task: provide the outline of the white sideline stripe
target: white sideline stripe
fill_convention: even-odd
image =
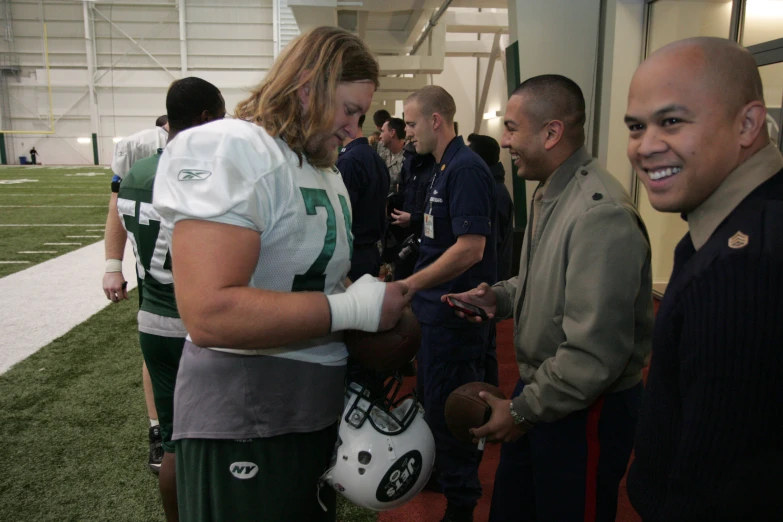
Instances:
[[[57,251],[51,251],[47,250],[49,251],[20,251],[17,253],[22,254],[44,254],[57,253]]]
[[[90,225],[78,225],[58,223],[56,224],[52,224],[30,225],[0,225],[0,227],[101,227],[104,225],[97,225],[94,223]]]
[[[93,229],[89,230],[85,230],[85,232],[103,232],[106,230],[102,229]]]
[[[72,206],[68,205],[0,205],[0,208],[102,208],[106,205],[76,205]]]
[[[103,236],[97,235],[76,235],[72,236],[68,235],[70,236],[66,236],[66,238],[99,238]]]
[[[58,242],[56,243],[44,243],[44,246],[50,246],[69,245],[81,245],[81,242]]]
[[[0,374],[81,323],[111,303],[104,295],[101,285],[101,278],[105,268],[104,242],[101,241],[33,266],[0,279]],[[126,247],[127,252],[124,256],[123,270],[128,278],[128,291],[136,287],[135,258],[130,247]],[[31,300],[31,296],[47,296]]]
[[[0,261],[0,264],[28,264],[31,262],[29,261]]]

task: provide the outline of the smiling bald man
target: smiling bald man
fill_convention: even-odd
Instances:
[[[627,482],[631,502],[645,521],[778,520],[783,512],[783,498],[776,489],[783,481],[783,396],[778,381],[783,370],[783,160],[769,138],[765,122],[766,113],[761,80],[751,53],[731,41],[714,38],[695,38],[669,44],[644,61],[632,78],[626,120],[630,133],[628,155],[655,209],[683,214],[690,230],[675,248],[673,272],[657,317],[653,338],[653,356],[636,432],[635,459]]]

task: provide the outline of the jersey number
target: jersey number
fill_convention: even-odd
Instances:
[[[173,284],[173,279],[168,245],[160,225],[160,217],[151,203],[140,202],[119,198],[117,202],[118,210],[123,219],[123,223],[133,247],[136,259],[138,276],[142,279],[148,274],[158,282],[162,284]],[[147,234],[141,234],[141,226],[150,227]],[[141,239],[145,244],[138,244]]]
[[[293,282],[292,291],[318,291],[323,292],[325,288],[325,274],[327,266],[334,254],[337,234],[335,213],[326,191],[322,189],[300,188],[304,201],[307,215],[317,215],[317,207],[324,207],[327,213],[326,232],[322,249],[315,261],[305,273],[296,275]],[[351,232],[351,221],[348,203],[343,195],[338,195],[344,218],[346,233],[350,247],[350,257],[353,253],[353,240]]]

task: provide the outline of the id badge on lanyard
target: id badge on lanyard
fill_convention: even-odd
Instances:
[[[434,228],[434,219],[432,215],[428,213],[424,213],[424,233],[427,238],[431,239],[435,239]]]
[[[430,200],[430,212],[424,214],[424,236],[430,239],[435,239],[434,222],[434,217],[431,213],[433,203],[431,199]],[[437,176],[437,171],[433,176],[430,185],[430,191],[429,189],[430,197],[432,199],[433,189],[434,183]],[[440,167],[441,172],[445,170],[446,166],[445,164]]]

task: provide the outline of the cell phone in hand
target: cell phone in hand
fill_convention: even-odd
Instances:
[[[479,317],[486,322],[489,318],[484,310],[481,308],[452,297],[447,297],[447,301],[450,306],[470,317]]]

